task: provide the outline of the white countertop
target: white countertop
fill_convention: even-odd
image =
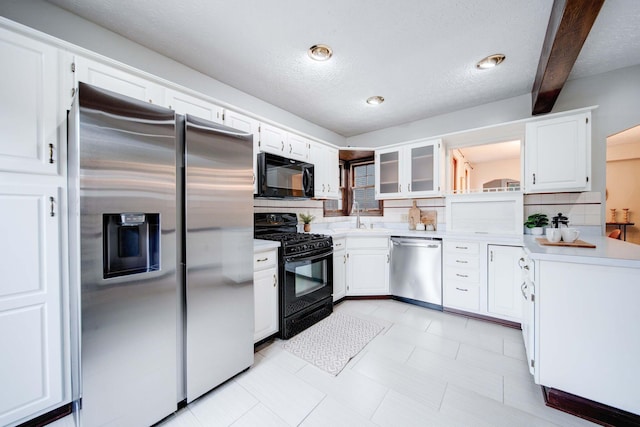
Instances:
[[[568,247],[546,246],[540,245],[535,239],[536,236],[525,235],[524,240],[525,249],[532,259],[539,260],[568,262],[636,268],[640,268],[640,245],[634,244],[604,236],[589,236],[581,237],[581,240],[596,245],[596,248],[584,248]]]
[[[269,250],[280,247],[280,243],[279,241],[275,241],[258,239],[254,239],[254,253],[259,252],[261,252]]]
[[[484,241],[492,243],[500,243],[521,246],[523,243],[521,235],[474,234],[464,233],[454,233],[443,231],[423,231],[409,230],[405,228],[376,228],[371,229],[339,228],[333,229],[327,228],[318,229],[311,231],[315,233],[330,235],[335,238],[344,237],[365,236],[389,236],[416,237],[470,241]]]

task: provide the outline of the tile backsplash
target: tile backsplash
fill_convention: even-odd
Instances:
[[[549,221],[560,212],[567,217],[571,226],[602,226],[602,201],[600,192],[583,192],[581,193],[556,193],[534,194],[524,196],[524,217],[536,213],[545,213],[549,217]]]
[[[524,195],[524,218],[533,213],[546,213],[550,220],[560,212],[569,218],[570,226],[602,226],[602,216],[601,211],[602,205],[601,192],[583,192],[581,193],[551,193]],[[277,212],[310,213],[316,217],[313,223],[330,223],[355,221],[355,217],[323,217],[323,200],[286,200],[254,199],[254,212]],[[408,223],[407,215],[413,201],[412,199],[404,199],[400,200],[385,200],[384,205],[384,217],[361,217],[366,224],[375,223]],[[421,210],[436,210],[438,229],[442,230],[446,228],[445,220],[446,216],[446,205],[444,197],[424,199],[416,199],[417,205]]]

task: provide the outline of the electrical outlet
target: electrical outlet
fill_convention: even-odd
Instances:
[[[400,218],[402,222],[408,222],[408,214],[401,214]]]

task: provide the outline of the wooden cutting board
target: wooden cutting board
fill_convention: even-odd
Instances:
[[[416,224],[420,223],[421,213],[420,209],[418,208],[417,207],[417,203],[414,199],[413,204],[413,206],[409,209],[408,216],[408,220],[410,225],[410,229],[416,230],[415,229]]]
[[[597,247],[593,244],[580,240],[579,239],[573,242],[566,242],[562,241],[554,243],[555,242],[550,242],[544,237],[536,238],[536,240],[540,245],[549,246],[575,247],[590,248],[595,248]]]

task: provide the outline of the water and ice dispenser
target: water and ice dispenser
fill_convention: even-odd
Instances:
[[[104,240],[103,259],[103,275],[104,279],[121,276],[158,270],[160,269],[160,215],[156,213],[117,213],[113,214],[103,214],[103,236]]]

